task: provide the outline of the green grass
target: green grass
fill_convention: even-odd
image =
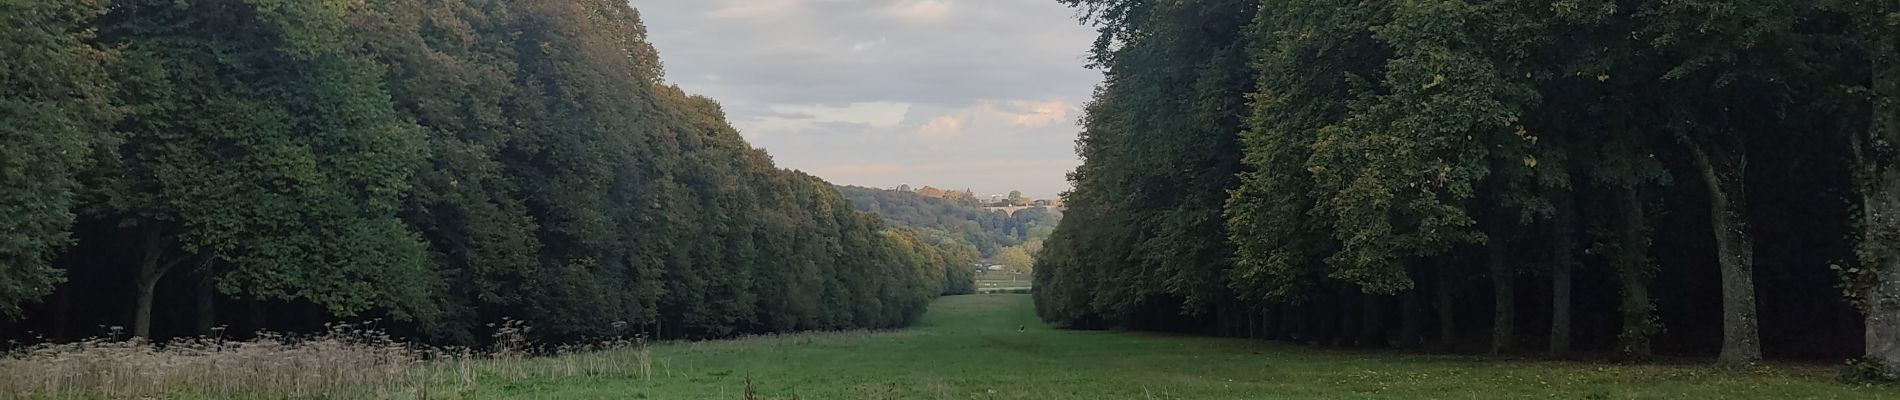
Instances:
[[[975,277],[974,282],[979,292],[998,291],[1023,290],[1031,288],[1033,284],[1029,275],[1025,274],[1011,274],[1003,272],[992,271],[980,273]]]
[[[888,332],[820,333],[653,346],[653,377],[623,376],[503,379],[497,368],[549,369],[569,360],[560,358],[514,361],[525,365],[484,364],[475,385],[460,394],[469,398],[649,399],[741,399],[749,378],[760,399],[1349,399],[1374,398],[1431,399],[1550,398],[1574,399],[1675,398],[1711,399],[1900,398],[1900,388],[1836,384],[1832,368],[1777,365],[1735,371],[1708,366],[1616,364],[1496,360],[1470,357],[1334,350],[1244,340],[1115,332],[1055,330],[1037,322],[1027,295],[973,295],[942,298],[915,328]],[[634,351],[568,357],[602,357],[635,362]]]

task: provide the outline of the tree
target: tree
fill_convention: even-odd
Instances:
[[[986,210],[974,204],[960,202],[953,199],[927,197],[920,194],[851,186],[841,186],[837,189],[859,210],[878,214],[893,226],[913,230],[939,231],[960,236],[961,240],[977,248],[983,256],[992,256],[1003,247],[1022,243],[1030,238],[1030,232],[1039,229],[1053,229],[1059,218],[1049,210],[1039,208],[1027,209],[1011,214]]]
[[[1616,349],[1626,357],[1640,359],[1650,357],[1650,339],[1661,330],[1648,289],[1655,270],[1648,256],[1650,228],[1645,210],[1646,194],[1671,184],[1671,176],[1653,151],[1667,142],[1648,125],[1660,117],[1653,111],[1664,97],[1643,79],[1653,67],[1638,54],[1642,41],[1627,34],[1639,21],[1634,17],[1639,10],[1616,6],[1613,2],[1597,2],[1557,11],[1549,18],[1552,28],[1561,30],[1562,36],[1551,33],[1558,45],[1538,53],[1545,64],[1559,66],[1539,82],[1539,90],[1550,95],[1533,123],[1542,134],[1535,146],[1539,163],[1537,183],[1551,202],[1553,308],[1551,353],[1558,356],[1569,347],[1567,316],[1571,302],[1558,302],[1556,298],[1565,293],[1578,265],[1576,244],[1578,203],[1604,204],[1610,219],[1587,224],[1594,241],[1582,253],[1604,255],[1619,284],[1620,331]]]
[[[1358,98],[1358,114],[1322,129],[1309,166],[1320,194],[1320,212],[1331,219],[1341,249],[1327,259],[1330,277],[1360,286],[1371,293],[1394,293],[1412,287],[1402,258],[1439,255],[1459,244],[1485,242],[1495,297],[1493,353],[1512,346],[1514,327],[1513,264],[1506,260],[1510,230],[1516,227],[1524,198],[1519,182],[1531,165],[1526,148],[1531,139],[1520,120],[1539,99],[1524,77],[1529,72],[1511,59],[1511,46],[1522,46],[1525,28],[1511,24],[1522,11],[1505,2],[1469,4],[1395,4],[1390,21],[1375,36],[1393,50],[1382,79],[1391,92]],[[1482,232],[1472,229],[1482,221]]]
[[[1243,7],[1223,2],[1174,3],[1142,0],[1070,0],[1100,32],[1090,63],[1108,75],[1084,113],[1068,216],[1037,255],[1038,313],[1059,326],[1189,330],[1345,344],[1411,346],[1423,337],[1421,309],[1436,302],[1440,343],[1454,349],[1462,319],[1490,316],[1491,352],[1520,350],[1521,319],[1549,322],[1548,354],[1560,358],[1585,343],[1610,343],[1628,358],[1649,357],[1656,343],[1704,343],[1697,333],[1723,331],[1721,361],[1748,362],[1759,358],[1764,344],[1780,343],[1791,353],[1816,349],[1800,340],[1841,316],[1847,304],[1815,294],[1833,290],[1833,275],[1807,267],[1849,257],[1841,221],[1859,203],[1859,262],[1842,268],[1850,292],[1877,300],[1887,226],[1881,212],[1882,128],[1866,115],[1888,116],[1885,72],[1892,50],[1891,4],[1864,1],[1784,2],[1716,0],[1657,3],[1593,0],[1531,5],[1500,1],[1330,3],[1266,0]],[[1896,308],[1862,301],[1874,327]],[[1195,225],[1217,207],[1225,235]],[[1723,311],[1719,330],[1697,305],[1719,302]],[[1225,118],[1239,116],[1237,146],[1225,142]],[[1858,153],[1858,184],[1847,184],[1845,159]],[[1691,171],[1701,185],[1674,185],[1673,171]],[[1218,191],[1205,190],[1231,173],[1238,185]],[[1480,290],[1491,295],[1486,306],[1462,298]],[[1217,161],[1239,154],[1240,164],[1229,170]],[[1887,353],[1887,341],[1874,341],[1865,351]],[[1235,14],[1253,15],[1248,24],[1233,24]],[[1245,316],[1244,332],[1229,322]],[[1664,322],[1688,327],[1663,331]]]
[[[1856,35],[1852,37],[1865,53],[1869,75],[1866,82],[1867,104],[1870,120],[1865,133],[1850,136],[1857,170],[1856,175],[1862,210],[1857,241],[1858,264],[1842,271],[1844,280],[1850,284],[1849,295],[1854,297],[1865,317],[1865,358],[1885,380],[1900,377],[1900,155],[1895,148],[1900,139],[1900,38],[1900,5],[1892,1],[1849,1],[1840,3],[1838,12],[1855,16]]]
[[[746,144],[717,103],[667,84],[638,12],[624,2],[589,0],[187,1],[0,2],[0,21],[17,28],[0,34],[0,80],[11,89],[0,97],[0,181],[20,189],[0,192],[0,272],[0,315],[8,316],[2,336],[25,339],[15,326],[42,328],[58,339],[84,337],[66,326],[119,326],[129,314],[134,335],[155,339],[205,333],[226,324],[234,337],[265,330],[307,334],[335,321],[377,321],[392,332],[438,344],[479,345],[504,318],[530,324],[534,340],[556,343],[640,334],[661,338],[703,338],[806,329],[890,328],[910,323],[935,295],[970,292],[978,239],[989,249],[1020,243],[1019,233],[1045,220],[1011,220],[968,204],[929,198],[925,203],[974,216],[953,222],[919,212],[920,224],[945,229],[891,229],[881,217],[857,211],[829,182],[774,166],[769,155]],[[125,296],[74,296],[129,288]],[[32,302],[50,291],[59,294],[44,307]],[[249,312],[218,314],[223,305],[237,305]]]
[[[1030,252],[1024,246],[1011,246],[1001,249],[996,256],[992,257],[993,261],[997,264],[1003,265],[1006,272],[1013,274],[1028,274],[1034,272],[1034,261]]]
[[[115,6],[102,20],[101,39],[124,48],[118,99],[131,110],[119,126],[129,134],[118,158],[124,161],[123,178],[110,184],[106,202],[112,216],[142,233],[133,334],[150,338],[152,296],[159,279],[180,266],[215,272],[224,290],[264,298],[310,300],[344,316],[379,307],[405,319],[428,311],[429,282],[420,241],[395,218],[396,203],[422,150],[416,126],[397,118],[380,86],[381,67],[347,50],[340,41],[343,8],[315,1],[268,8],[231,2],[209,1],[185,5],[132,3]]]
[[[90,23],[107,8],[103,1],[46,2],[42,1],[0,1],[0,23],[11,28],[0,33],[0,59],[10,60],[0,64],[0,85],[9,88],[0,95],[0,184],[10,190],[0,191],[0,243],[0,318],[20,317],[20,305],[50,293],[63,276],[51,261],[68,247],[79,183],[76,176],[89,163],[93,148],[109,146],[108,124],[116,110],[107,103],[106,89],[112,86],[104,70],[112,53],[93,44]]]
[[[1806,90],[1800,83],[1805,80],[1786,75],[1806,61],[1788,49],[1802,49],[1790,32],[1797,18],[1805,14],[1800,3],[1744,0],[1713,0],[1653,5],[1645,9],[1654,61],[1660,63],[1663,71],[1655,80],[1664,87],[1664,97],[1679,100],[1661,105],[1668,129],[1682,145],[1705,188],[1721,274],[1723,301],[1723,343],[1720,360],[1730,363],[1747,363],[1761,358],[1755,282],[1755,233],[1747,213],[1748,194],[1744,180],[1749,160],[1747,149],[1751,139],[1790,130],[1775,129],[1798,118],[1786,118],[1790,99],[1804,97],[1791,91]],[[1687,99],[1733,99],[1720,102],[1691,101]]]
[[[1099,34],[1089,61],[1107,75],[1085,112],[1076,148],[1085,163],[1069,176],[1075,190],[1065,195],[1065,216],[1039,258],[1036,272],[1040,311],[1044,317],[1063,325],[1096,324],[1114,326],[1164,325],[1173,311],[1216,317],[1218,329],[1236,329],[1245,318],[1223,280],[1233,257],[1219,210],[1240,169],[1238,135],[1246,94],[1253,89],[1243,32],[1259,10],[1255,1],[1169,2],[1102,0],[1063,1],[1081,11],[1082,20],[1096,25]]]

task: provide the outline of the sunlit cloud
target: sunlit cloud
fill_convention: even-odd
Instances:
[[[932,120],[918,130],[919,134],[927,138],[940,139],[955,137],[961,134],[964,123],[961,118],[954,116],[944,116]]]
[[[1017,124],[1030,127],[1041,127],[1067,120],[1070,108],[1066,102],[1058,100],[1029,104],[1029,112],[1017,114],[1014,119]]]

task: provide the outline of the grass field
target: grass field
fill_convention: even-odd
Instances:
[[[979,293],[1019,291],[1025,293],[1033,286],[1029,276],[1025,274],[1013,274],[1002,272],[982,272],[975,277],[974,282]]]
[[[1728,371],[1709,366],[1645,365],[1493,360],[1459,356],[1413,355],[1336,350],[1242,340],[1133,333],[1053,330],[1037,322],[1028,295],[970,295],[941,298],[915,328],[889,332],[823,333],[651,346],[652,377],[626,376],[504,378],[510,370],[557,370],[574,359],[558,358],[487,363],[475,367],[478,380],[446,398],[649,399],[743,399],[750,380],[756,398],[769,399],[1447,399],[1536,398],[1583,399],[1676,398],[1695,399],[1900,398],[1900,388],[1836,384],[1828,367],[1770,366]],[[583,363],[628,362],[637,357],[630,352],[589,355]]]

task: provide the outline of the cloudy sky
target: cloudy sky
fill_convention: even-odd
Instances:
[[[769,151],[781,167],[806,171],[838,184],[887,187],[905,184],[996,193],[1017,189],[1032,197],[1047,197],[1068,189],[1064,174],[1080,163],[1072,151],[1080,108],[1102,75],[1083,67],[1085,53],[1094,36],[1090,28],[1076,24],[1073,11],[1053,0],[630,0],[640,10],[671,81],[691,92],[716,98],[751,144]]]

